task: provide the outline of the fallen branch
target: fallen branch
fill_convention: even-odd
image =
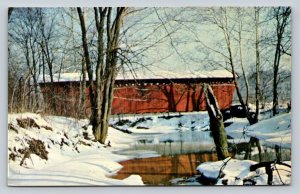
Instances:
[[[223,164],[219,171],[219,175],[218,175],[217,179],[222,178],[224,175],[223,171],[227,165],[228,163],[232,158],[230,156],[227,161],[224,162],[223,160]]]
[[[272,185],[273,177],[273,171],[271,166],[273,163],[276,169],[276,164],[286,166],[290,168],[291,168],[291,165],[289,165],[285,163],[275,160],[276,161],[263,162],[259,162],[261,163],[255,164],[250,166],[250,171],[254,171],[259,168],[264,167],[265,167],[266,173],[268,176],[268,182],[267,180],[268,185]]]

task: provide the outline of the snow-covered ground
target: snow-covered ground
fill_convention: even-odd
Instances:
[[[256,124],[249,126],[247,119],[243,118],[231,118],[225,122],[232,122],[232,124],[225,129],[228,135],[234,138],[235,143],[245,142],[249,142],[250,137],[255,137],[261,140],[261,144],[271,146],[277,145],[283,148],[291,148],[291,113],[287,113],[277,116],[273,117],[269,119],[262,120]]]
[[[250,171],[250,166],[258,163],[250,160],[240,160],[228,158],[222,161],[212,162],[207,162],[203,163],[197,167],[197,171],[208,180],[213,182],[217,185],[268,185],[268,175],[264,167],[258,168],[254,171]],[[272,185],[283,185],[290,184],[291,180],[291,169],[287,166],[282,165],[278,164],[272,164],[271,167],[273,171]],[[291,165],[291,161],[285,161],[284,164]],[[205,181],[203,177],[202,181]]]
[[[178,113],[162,114],[146,115],[124,116],[121,118],[116,117],[110,120],[110,124],[120,129],[125,131],[127,130],[134,133],[139,134],[171,133],[175,131],[196,130],[208,130],[209,126],[209,118],[207,112],[192,112],[190,113]],[[121,120],[123,122],[118,122]]]
[[[93,136],[90,129],[85,131],[82,127],[88,122],[84,120],[77,121],[74,119],[62,117],[50,116],[43,118],[39,115],[30,113],[25,113],[21,114],[10,114],[8,118],[9,127],[8,136],[9,161],[8,180],[8,185],[21,186],[44,186],[55,185],[59,186],[90,185],[143,185],[141,178],[137,175],[133,175],[123,180],[117,180],[108,177],[114,174],[122,168],[118,161],[129,159],[131,157],[113,154],[111,148],[105,148],[105,145],[85,139],[83,133],[88,133],[88,137]],[[112,142],[120,142],[119,147],[121,147],[133,138],[129,135],[111,128],[109,131],[109,136]]]
[[[8,114],[8,153],[9,157],[8,184],[18,186],[30,186],[37,185],[42,186],[55,185],[59,186],[88,185],[143,185],[140,175],[132,175],[123,180],[109,178],[118,172],[122,167],[118,162],[136,157],[140,158],[149,157],[158,157],[159,153],[149,150],[128,150],[139,140],[147,141],[150,136],[153,144],[164,142],[175,142],[182,138],[186,141],[195,140],[212,144],[212,140],[209,136],[209,119],[206,112],[195,113],[143,115],[116,117],[111,118],[106,145],[94,142],[91,127],[83,128],[89,121],[57,116],[43,116],[31,113],[13,114]],[[262,121],[255,125],[250,126],[245,118],[231,118],[225,122],[233,122],[226,129],[229,136],[234,138],[230,140],[236,143],[243,142],[248,142],[250,135],[262,140],[262,144],[271,146],[276,144],[286,148],[291,148],[291,114],[283,114],[267,120]],[[242,179],[256,172],[247,172],[248,166],[256,162],[250,161],[239,161],[231,159],[227,166],[225,171],[227,175],[218,181],[227,180],[228,184],[241,184],[237,181],[233,181],[233,177],[237,177],[235,173],[243,173],[238,178]],[[219,161],[219,163],[208,163],[198,167],[199,172],[209,175],[218,168],[211,169],[207,166],[217,166],[225,162]],[[266,180],[262,170],[260,175],[256,175],[258,184],[264,184]],[[204,133],[200,137],[196,137],[194,132]],[[284,181],[289,184],[289,175],[282,175],[287,177]],[[273,180],[277,180],[275,174]],[[239,167],[234,169],[230,167]]]
[[[90,125],[87,129],[81,128],[88,123],[88,120],[80,120],[59,116],[43,116],[31,113],[8,114],[8,151],[9,159],[8,184],[18,186],[30,186],[37,185],[42,186],[55,185],[59,186],[64,185],[140,185],[143,183],[138,175],[133,175],[123,180],[108,178],[118,172],[122,167],[117,161],[127,160],[136,157],[142,158],[160,156],[157,153],[147,150],[141,152],[127,151],[126,155],[114,154],[115,152],[128,148],[135,142],[146,134],[163,134],[181,131],[188,130],[192,127],[200,131],[199,125],[207,129],[208,123],[207,113],[190,114],[179,117],[161,117],[162,115],[153,116],[149,119],[141,122],[135,122],[143,117],[134,116],[123,118],[121,120],[128,120],[132,123],[137,123],[134,127],[123,125],[118,126],[119,131],[112,127],[109,128],[107,140],[112,147],[92,141],[93,137],[92,131]],[[109,124],[113,125],[120,119],[113,118]],[[132,134],[125,133],[119,130],[130,130]]]

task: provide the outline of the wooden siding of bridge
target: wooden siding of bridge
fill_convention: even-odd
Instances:
[[[128,84],[124,83],[115,85],[114,94],[114,98],[112,104],[112,114],[126,114],[149,113],[172,112],[179,112],[202,111],[206,110],[205,97],[202,88],[202,83],[187,83],[166,83]],[[42,83],[40,84],[46,106],[45,108],[48,113],[67,116],[76,116],[80,99],[80,82],[55,82],[54,85],[54,91],[51,91],[50,87],[50,83]],[[220,82],[210,83],[212,87],[219,104],[221,110],[227,109],[231,106],[235,88],[232,82],[229,81],[224,83]],[[88,88],[85,92],[86,98],[86,116],[88,116],[90,111],[90,106],[88,94]],[[54,94],[55,100],[57,105],[55,109],[51,106],[52,94]]]

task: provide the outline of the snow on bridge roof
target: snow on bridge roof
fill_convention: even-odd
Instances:
[[[117,80],[157,80],[166,79],[170,80],[179,79],[193,79],[222,78],[233,78],[232,73],[226,70],[200,71],[202,72],[183,72],[181,73],[162,70],[158,71],[154,71],[140,72],[142,71],[132,73],[130,72],[123,72],[119,73],[116,79]],[[60,74],[54,74],[53,77],[53,81],[56,82],[77,82],[82,80],[82,74],[80,73],[62,73]],[[50,82],[50,77],[49,75],[45,75],[45,81],[46,83]],[[38,80],[39,83],[44,83],[43,78],[41,75]],[[87,81],[88,80],[88,76],[86,76]],[[95,75],[94,78],[95,80]]]

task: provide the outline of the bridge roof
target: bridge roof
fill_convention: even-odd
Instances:
[[[145,71],[133,72],[120,72],[117,76],[116,81],[133,81],[142,80],[146,81],[179,80],[191,80],[204,79],[208,80],[213,79],[221,79],[225,80],[228,79],[232,79],[233,77],[232,73],[226,70],[201,71],[195,72],[174,72],[162,70],[158,71],[148,71],[148,69],[145,73]],[[82,74],[80,73],[63,73],[59,74],[54,74],[53,77],[53,82],[78,82],[82,80]],[[49,75],[45,75],[45,83],[48,83],[52,81],[50,81],[50,77]],[[43,78],[44,77],[40,76],[38,82],[40,83],[44,83]],[[88,81],[88,76],[86,76],[86,80]],[[93,77],[94,77],[95,80],[95,74]]]

